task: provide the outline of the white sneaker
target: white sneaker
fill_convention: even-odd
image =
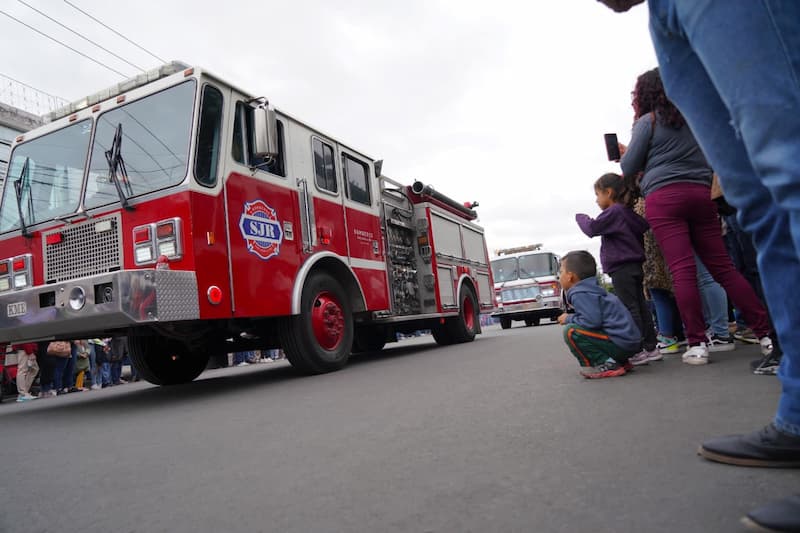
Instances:
[[[103,387],[102,386],[97,384],[93,384],[90,388],[92,390],[99,390]]]
[[[708,349],[705,343],[701,343],[696,346],[690,346],[688,350],[683,354],[682,359],[684,363],[692,365],[706,365],[709,361],[709,354]]]
[[[249,366],[249,363],[245,361],[239,363],[235,366],[239,367],[242,367]]]
[[[773,350],[773,344],[771,338],[767,336],[760,338],[759,343],[761,347],[761,352],[763,356],[767,356],[771,354]]]

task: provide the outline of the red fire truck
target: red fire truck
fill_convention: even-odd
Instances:
[[[524,321],[526,326],[538,326],[541,319],[548,318],[552,321],[556,321],[559,315],[564,311],[561,288],[558,278],[560,263],[560,256],[542,249],[542,243],[520,247],[496,250],[497,258],[491,261],[497,305],[496,309],[492,316],[499,319],[502,329],[509,329],[515,320]]]
[[[439,345],[471,341],[480,330],[479,312],[493,310],[493,282],[483,230],[474,223],[476,211],[417,181],[409,187],[382,175],[379,161],[201,69],[173,62],[54,112],[46,125],[18,137],[13,145],[0,207],[0,343],[127,335],[132,362],[146,380],[160,385],[192,381],[211,359],[233,351],[281,347],[294,367],[305,373],[322,373],[342,368],[352,351],[379,350],[396,334],[429,328]]]

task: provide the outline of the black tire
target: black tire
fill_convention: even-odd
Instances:
[[[476,297],[473,290],[469,287],[464,287],[462,291],[458,317],[447,318],[444,324],[439,324],[431,331],[436,342],[441,345],[469,342],[473,341],[480,327],[480,323],[478,314],[479,310]]]
[[[526,318],[525,321],[526,326],[530,327],[531,326],[538,326],[540,323],[540,317],[534,317],[532,318]]]
[[[209,354],[201,349],[191,349],[186,343],[173,339],[165,338],[148,331],[141,332],[130,332],[128,336],[128,350],[131,361],[140,376],[147,381],[156,385],[173,385],[191,382],[203,372],[209,361]]]
[[[442,346],[449,345],[454,343],[452,336],[447,323],[443,324],[437,324],[431,328],[431,332],[434,339],[437,344]]]
[[[510,329],[512,324],[512,320],[510,318],[502,317],[500,319],[500,323],[501,327],[503,330]]]
[[[287,358],[294,368],[301,372],[309,374],[319,374],[338,370],[346,365],[352,348],[354,331],[352,308],[350,302],[338,281],[326,272],[312,272],[306,280],[301,297],[301,313],[281,321],[279,332],[282,345]]]
[[[353,342],[352,353],[371,352],[381,351],[387,342],[387,332],[385,327],[381,326],[362,326],[355,329]]]

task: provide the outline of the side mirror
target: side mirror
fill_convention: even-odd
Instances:
[[[254,156],[259,157],[277,157],[279,154],[279,148],[277,128],[277,117],[274,109],[267,104],[262,104],[254,109],[254,145]]]

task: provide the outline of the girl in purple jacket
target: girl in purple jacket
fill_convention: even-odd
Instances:
[[[657,339],[651,313],[644,296],[643,285],[643,263],[645,259],[643,235],[649,228],[648,222],[632,210],[636,197],[619,174],[607,173],[600,177],[594,184],[596,201],[602,212],[595,220],[585,214],[576,214],[576,220],[581,230],[589,237],[600,235],[602,240],[600,256],[602,268],[611,278],[615,293],[629,310],[642,336],[642,344],[639,352],[628,360],[634,365],[642,365],[652,361],[661,360],[662,356],[657,348]]]

